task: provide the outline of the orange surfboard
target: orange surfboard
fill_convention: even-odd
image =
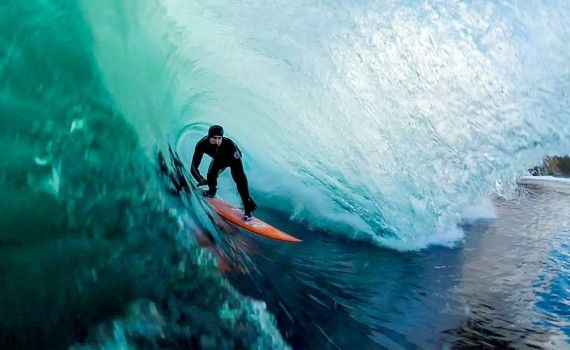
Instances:
[[[254,217],[249,221],[244,221],[243,218],[244,212],[241,210],[230,205],[219,198],[205,197],[206,201],[212,206],[221,217],[230,222],[253,233],[277,240],[289,242],[300,242],[302,241],[279,230],[272,226]]]

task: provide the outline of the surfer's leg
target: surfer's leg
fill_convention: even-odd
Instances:
[[[231,173],[233,178],[235,182],[239,193],[242,200],[244,211],[244,220],[251,220],[252,212],[256,210],[257,206],[253,200],[250,196],[249,191],[247,178],[245,174],[241,160],[236,160],[230,167]]]
[[[244,205],[249,198],[248,180],[245,174],[241,160],[237,160],[230,166],[231,174],[241,198]]]

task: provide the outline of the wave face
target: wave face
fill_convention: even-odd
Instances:
[[[252,185],[264,202],[288,212],[297,220],[398,249],[418,249],[430,244],[451,244],[463,235],[454,225],[461,221],[461,211],[480,196],[494,193],[511,196],[516,179],[530,166],[540,163],[546,154],[567,154],[570,71],[567,64],[570,8],[565,1],[533,2],[459,1],[390,1],[324,2],[320,1],[202,2],[163,1],[168,16],[175,24],[179,54],[191,63],[178,73],[189,95],[183,119],[188,123],[219,123],[244,146]],[[184,139],[180,147],[191,152],[194,141]]]
[[[292,219],[345,236],[403,250],[424,248],[430,244],[451,245],[463,235],[456,227],[464,208],[482,195],[495,192],[508,197],[521,171],[540,162],[546,154],[567,154],[570,74],[568,51],[570,6],[564,1],[533,2],[383,1],[258,1],[254,2],[158,0],[141,1],[39,1],[4,1],[0,7],[0,117],[3,160],[0,164],[0,264],[1,302],[3,338],[21,341],[20,346],[63,346],[78,341],[106,342],[89,332],[90,326],[123,316],[124,331],[111,331],[113,342],[135,332],[128,320],[145,318],[148,310],[160,326],[164,315],[177,319],[165,298],[172,295],[178,303],[190,302],[205,314],[190,308],[188,314],[212,319],[212,329],[226,329],[226,333],[205,334],[204,345],[236,345],[245,338],[239,329],[250,330],[251,343],[285,347],[263,305],[239,296],[224,281],[200,249],[182,231],[177,209],[171,211],[151,161],[154,150],[174,141],[187,160],[200,130],[219,122],[244,150],[247,171],[257,203],[289,214]],[[188,283],[213,294],[203,295],[202,305],[179,290]],[[239,328],[217,311],[230,307],[242,311]],[[196,339],[169,328],[174,339]],[[134,301],[130,314],[123,311]]]

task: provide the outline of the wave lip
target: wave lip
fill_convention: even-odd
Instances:
[[[58,2],[32,1],[10,1],[0,6],[0,141],[6,152],[0,167],[0,285],[0,343],[17,348],[60,348],[90,344],[157,344],[164,341],[170,345],[195,341],[204,346],[212,344],[228,347],[286,348],[273,319],[261,303],[240,295],[226,283],[213,261],[180,225],[181,206],[169,200],[148,153],[148,144],[166,143],[166,136],[144,132],[155,125],[144,118],[145,105],[127,105],[109,84],[112,79],[124,79],[120,74],[111,79],[98,54],[106,39],[116,42],[120,26],[101,31],[87,14],[86,6],[104,8],[111,11],[121,6],[137,8],[138,2],[100,2],[63,0]],[[124,23],[133,23],[136,11],[121,12]]]

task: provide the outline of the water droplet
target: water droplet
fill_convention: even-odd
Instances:
[[[72,133],[78,131],[83,130],[83,129],[85,126],[85,119],[74,119],[71,124],[70,132]]]
[[[51,159],[52,159],[50,154],[43,154],[41,155],[36,155],[34,158],[34,160],[36,164],[41,166],[45,166],[50,163]]]

